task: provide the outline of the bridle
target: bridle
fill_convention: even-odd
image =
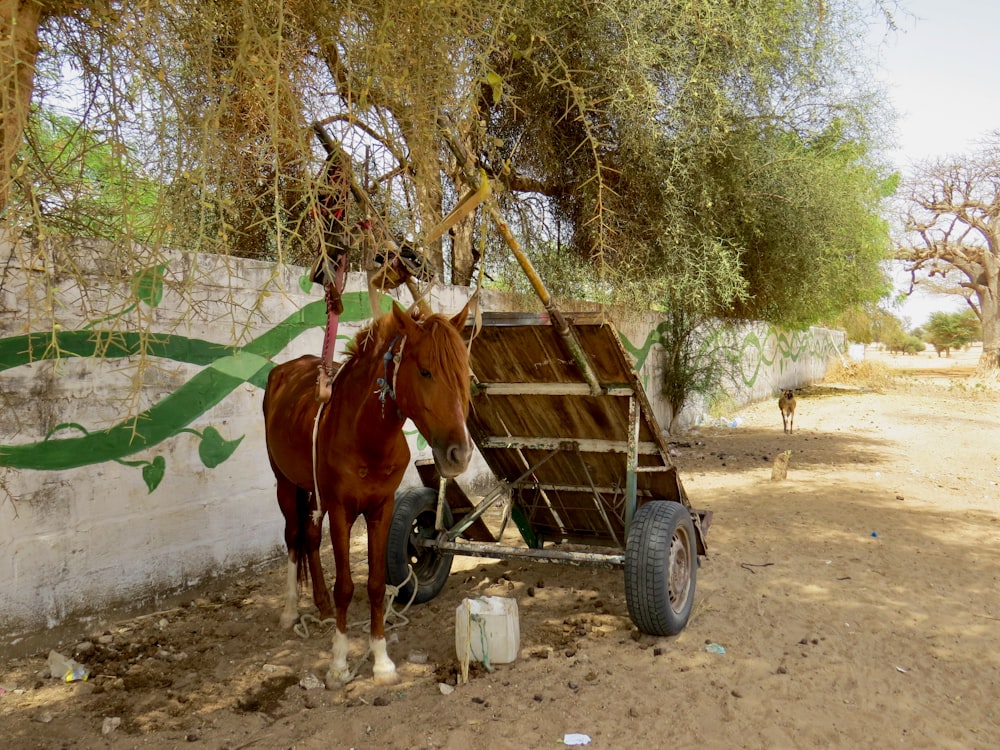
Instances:
[[[378,388],[374,393],[378,395],[382,408],[383,418],[384,416],[386,398],[396,400],[396,389],[399,367],[406,342],[406,335],[398,335],[393,340],[383,356],[383,376],[377,379]],[[390,363],[394,363],[391,386],[388,372]],[[400,341],[399,349],[395,352],[396,342]],[[404,416],[399,412],[400,419]]]

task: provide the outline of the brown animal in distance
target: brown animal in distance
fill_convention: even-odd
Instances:
[[[779,399],[778,404],[783,419],[784,432],[791,435],[793,431],[793,425],[796,402],[794,391],[790,389],[783,391]]]

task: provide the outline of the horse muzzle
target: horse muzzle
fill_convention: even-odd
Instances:
[[[451,442],[443,446],[437,444],[432,446],[432,452],[438,472],[443,478],[454,478],[466,470],[473,454],[473,444],[467,428],[459,441]]]

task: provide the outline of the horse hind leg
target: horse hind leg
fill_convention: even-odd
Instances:
[[[298,564],[294,551],[289,550],[286,569],[285,602],[279,621],[280,628],[284,630],[290,629],[299,620],[298,605]]]
[[[329,593],[326,587],[319,552],[321,540],[321,517],[315,517],[312,513],[309,493],[295,486],[288,479],[278,478],[278,502],[285,519],[285,540],[288,551],[288,560],[286,570],[285,603],[279,622],[281,629],[291,628],[299,619],[299,583],[311,577],[314,601],[319,611],[322,620],[333,616]]]
[[[287,551],[287,558],[284,605],[279,622],[281,629],[290,629],[299,620],[298,603],[298,583],[302,571],[299,514],[297,508],[297,488],[288,480],[276,472],[277,484],[277,501],[285,522],[284,535]]]

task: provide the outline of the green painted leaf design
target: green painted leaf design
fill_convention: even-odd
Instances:
[[[310,273],[306,273],[298,278],[298,286],[302,292],[308,294],[312,293],[313,283]]]
[[[165,475],[166,465],[165,459],[161,456],[156,456],[152,461],[143,467],[142,471],[142,475],[150,494],[158,487]]]
[[[202,433],[202,437],[199,447],[199,455],[204,465],[208,468],[214,468],[229,458],[241,442],[244,436],[227,442],[214,427],[209,426]]]
[[[163,282],[166,265],[160,264],[137,272],[132,276],[132,290],[137,299],[151,307],[157,307],[163,299]]]

